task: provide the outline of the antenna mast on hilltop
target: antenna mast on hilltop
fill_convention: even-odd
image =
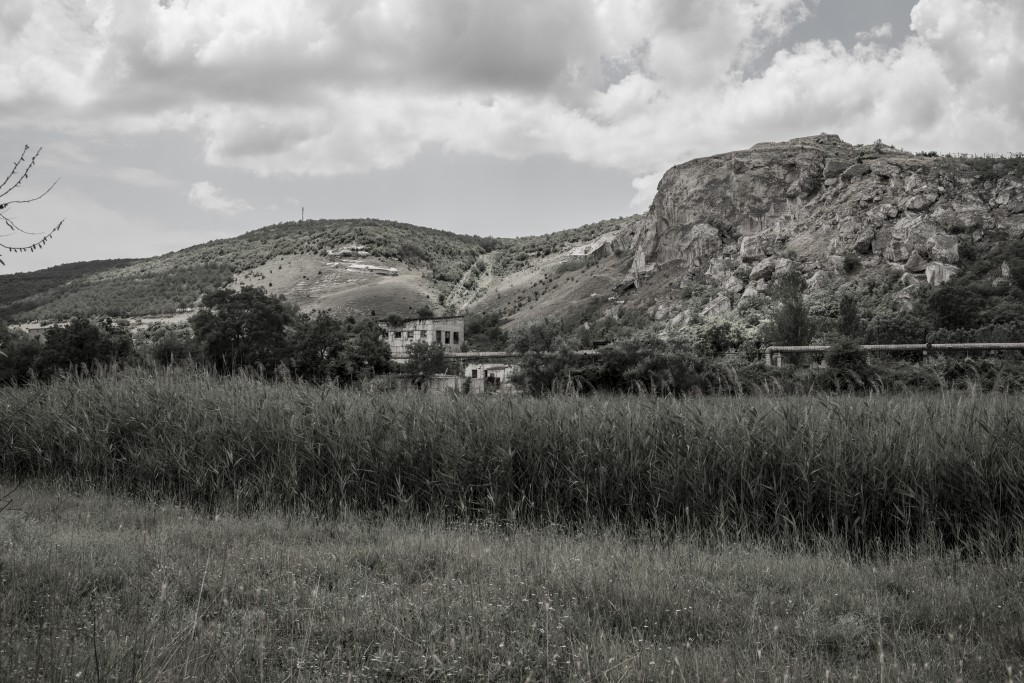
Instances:
[[[305,206],[301,207],[301,213],[300,222],[304,222],[304,207]]]

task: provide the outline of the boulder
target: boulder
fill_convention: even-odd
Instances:
[[[796,263],[790,259],[784,258],[777,258],[774,262],[773,277],[779,277],[788,273],[798,270]]]
[[[831,284],[832,278],[825,271],[819,270],[811,275],[807,280],[807,286],[809,291],[815,291],[825,289]]]
[[[899,280],[900,284],[906,287],[912,285],[917,285],[921,283],[921,279],[912,273],[908,272],[902,275]]]
[[[806,198],[818,191],[821,186],[821,181],[820,172],[812,172],[820,169],[804,169],[800,174],[798,178],[791,183],[786,190],[786,196],[791,199],[800,198]]]
[[[1011,275],[1011,268],[1008,262],[1003,261],[1001,265],[1001,277],[1005,278],[1009,278]]]
[[[736,276],[732,276],[724,283],[723,288],[728,292],[732,294],[740,294],[745,288],[744,282]]]
[[[939,198],[939,194],[935,192],[925,192],[913,196],[906,200],[905,209],[916,212],[922,212],[934,205]]]
[[[735,260],[720,256],[711,259],[705,275],[712,280],[720,284],[728,280],[734,273],[738,264]]]
[[[944,234],[936,234],[929,238],[927,242],[927,247],[929,255],[932,261],[949,264],[953,264],[959,262],[959,242],[956,237]]]
[[[889,178],[898,177],[900,173],[900,168],[891,163],[880,159],[874,161],[869,165],[871,172],[883,178]]]
[[[987,208],[980,204],[971,204],[953,203],[952,205],[944,206],[932,212],[932,218],[943,229],[950,232],[971,232],[984,227],[989,215]]]
[[[908,260],[912,255],[917,254],[917,251],[909,246],[903,239],[893,238],[885,249],[884,254],[886,260],[895,263]]]
[[[851,251],[861,254],[871,253],[872,245],[876,232],[875,228],[851,218],[846,218],[840,225],[838,231],[830,243],[830,251],[834,254],[844,254]]]
[[[834,158],[827,160],[823,169],[823,176],[827,179],[834,179],[841,175],[846,169],[850,167],[850,160],[843,161],[845,160]]]
[[[886,259],[895,263],[905,263],[914,252],[927,253],[927,245],[930,238],[939,232],[936,224],[924,216],[915,215],[902,217],[891,229],[891,239],[884,251]]]
[[[941,263],[933,262],[928,264],[925,272],[928,285],[933,286],[938,286],[947,282],[960,273],[960,269],[952,265]]]
[[[842,171],[842,178],[847,181],[849,181],[858,178],[871,172],[871,168],[866,164],[857,162],[851,165]]]
[[[742,299],[748,299],[762,295],[768,288],[768,283],[763,280],[756,281],[752,281],[745,289],[742,295]]]
[[[761,235],[749,235],[741,238],[739,255],[742,260],[749,263],[762,260],[768,256],[768,250],[766,241]]]
[[[732,307],[731,301],[729,297],[724,295],[720,295],[707,304],[701,311],[702,317],[716,317],[724,314],[730,311]]]
[[[908,273],[923,273],[927,266],[927,261],[918,253],[914,251],[905,263],[904,268]]]
[[[767,280],[771,278],[776,266],[774,259],[766,258],[754,265],[749,276],[751,281],[763,280]]]

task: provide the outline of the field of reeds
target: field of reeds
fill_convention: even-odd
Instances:
[[[1024,531],[1024,396],[998,393],[945,392],[919,395],[690,397],[678,399],[637,396],[551,397],[432,395],[410,392],[370,392],[177,371],[159,372],[130,371],[0,390],[0,470],[6,478],[53,481],[130,495],[143,500],[170,500],[207,513],[296,512],[328,519],[352,512],[398,514],[444,521],[484,519],[498,526],[557,526],[566,530],[607,526],[646,533],[706,535],[713,538],[764,539],[806,547],[828,538],[858,553],[910,547],[925,542],[1002,557],[1016,552]]]

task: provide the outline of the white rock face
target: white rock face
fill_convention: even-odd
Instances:
[[[745,262],[750,262],[761,261],[767,257],[767,249],[764,238],[758,235],[751,235],[742,237],[739,244],[739,254],[741,259]]]
[[[933,262],[928,264],[925,271],[927,282],[931,286],[938,286],[947,282],[958,275],[960,271],[958,267],[943,263]]]

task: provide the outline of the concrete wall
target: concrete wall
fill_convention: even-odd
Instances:
[[[441,344],[447,353],[458,352],[465,339],[464,318],[460,316],[450,317],[413,319],[404,321],[401,327],[389,327],[387,332],[388,342],[392,356],[403,356],[408,354],[408,346],[413,343],[422,341],[431,344]]]

